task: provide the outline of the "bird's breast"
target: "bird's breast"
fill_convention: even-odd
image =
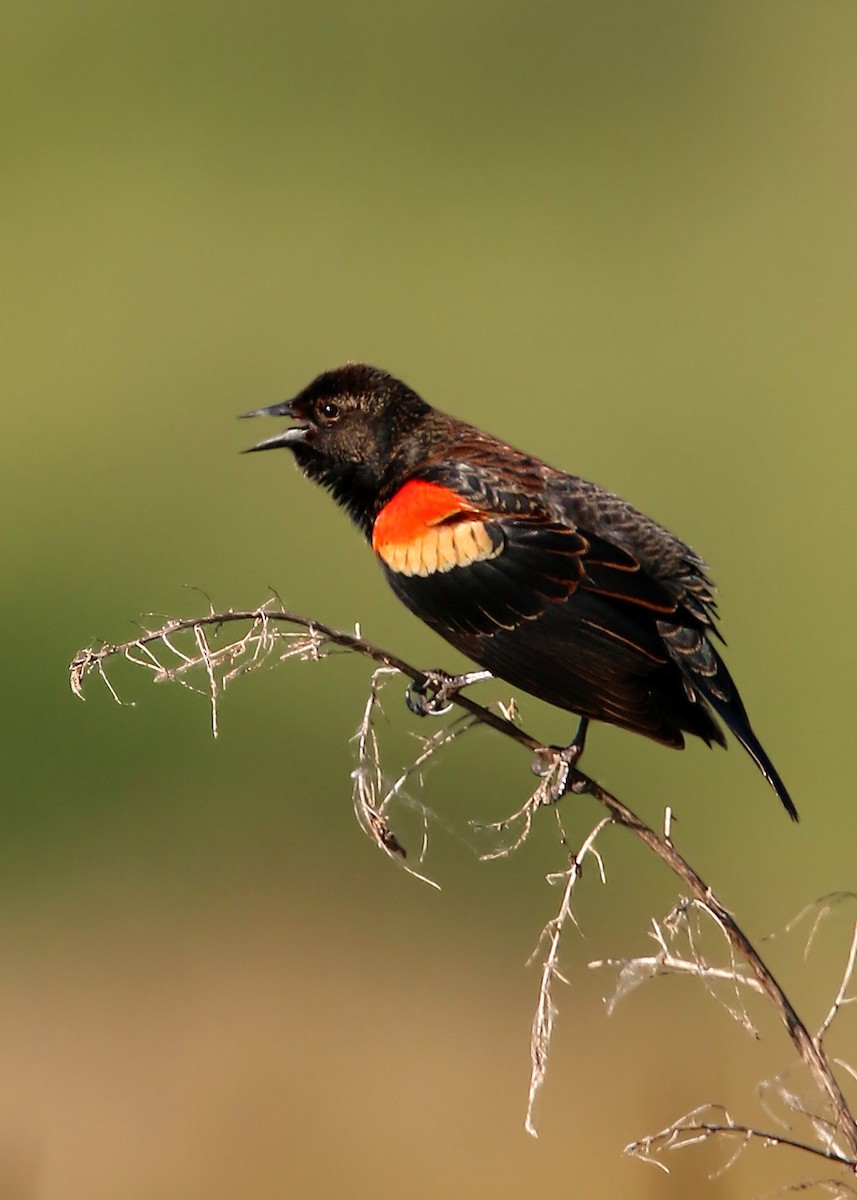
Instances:
[[[382,509],[375,520],[372,533],[372,548],[390,569],[402,575],[427,576],[495,557],[500,553],[503,543],[498,533],[494,535],[476,508],[452,490],[428,481],[411,480],[402,487]]]

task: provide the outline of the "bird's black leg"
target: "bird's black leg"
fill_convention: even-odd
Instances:
[[[589,725],[589,719],[581,716],[576,734],[573,739],[566,747],[559,749],[558,754],[559,765],[556,778],[551,789],[552,801],[557,801],[565,794],[569,787],[569,783],[573,778],[574,767],[581,756],[584,748]]]
[[[473,683],[492,678],[490,671],[477,671],[455,675],[451,675],[439,669],[433,669],[424,672],[417,680],[412,681],[406,692],[406,701],[411,711],[420,716],[441,715],[449,711],[455,696],[464,688]]]
[[[563,756],[571,767],[575,764],[582,754],[584,748],[589,725],[589,718],[585,717],[581,717],[579,723],[578,728],[574,737],[563,752]]]

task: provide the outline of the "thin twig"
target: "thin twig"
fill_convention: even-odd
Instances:
[[[733,1136],[741,1138],[746,1142],[759,1140],[768,1145],[780,1145],[804,1151],[826,1160],[853,1169],[853,1161],[833,1150],[825,1149],[783,1134],[764,1130],[734,1121],[725,1109],[707,1105],[688,1114],[671,1125],[625,1147],[624,1153],[652,1163],[665,1171],[664,1165],[656,1159],[652,1158],[653,1154],[664,1149],[679,1149],[702,1142],[715,1135]],[[699,1112],[721,1111],[723,1115],[722,1121],[704,1121],[696,1119]]]
[[[557,1009],[552,996],[553,984],[556,979],[565,982],[559,970],[559,953],[562,934],[567,920],[574,920],[572,909],[573,890],[580,877],[584,861],[588,854],[595,855],[603,880],[604,876],[603,862],[594,846],[598,836],[607,825],[612,824],[612,818],[608,816],[600,820],[587,836],[576,853],[570,856],[569,867],[566,872],[551,877],[551,882],[566,881],[557,915],[543,929],[539,944],[546,938],[548,942],[548,950],[542,964],[538,1001],[531,1038],[531,1075],[524,1129],[534,1137],[538,1136],[533,1120],[535,1101],[544,1081]]]
[[[847,997],[846,994],[852,978],[857,960],[857,923],[855,923],[854,931],[843,977],[837,994],[816,1036],[816,1040],[820,1042],[830,1027],[839,1010],[845,1005],[855,1003],[857,997]]]
[[[638,969],[642,977],[650,978],[661,975],[680,974],[715,981],[726,981],[751,988],[761,994],[763,990],[758,980],[736,973],[730,969],[708,966],[696,960],[683,959],[666,951],[654,956],[617,958],[610,958],[590,961],[587,965],[590,969],[611,968],[618,968],[620,972]]]

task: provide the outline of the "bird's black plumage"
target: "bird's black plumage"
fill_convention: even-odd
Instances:
[[[683,541],[605,488],[558,470],[457,419],[433,409],[404,384],[374,367],[352,364],[321,375],[292,401],[250,414],[289,415],[297,424],[253,449],[289,446],[303,472],[327,487],[369,537],[393,590],[409,609],[477,663],[514,686],[579,715],[615,724],[680,749],[688,732],[710,743],[727,744],[715,713],[747,749],[794,819],[798,815],[784,784],[755,735],[738,691],[714,646],[716,610],[713,586],[703,560]]]

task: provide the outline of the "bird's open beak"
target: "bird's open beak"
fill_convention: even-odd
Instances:
[[[294,446],[303,442],[307,431],[305,426],[296,425],[260,442],[244,451],[246,453],[282,447]],[[294,417],[293,401],[284,401],[268,407],[256,409],[240,415],[242,419],[260,416],[277,416]]]

